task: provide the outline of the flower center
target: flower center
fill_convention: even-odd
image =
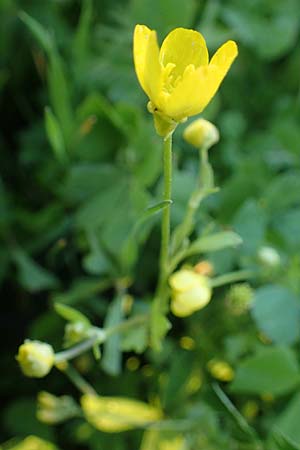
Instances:
[[[171,94],[181,81],[183,80],[185,76],[194,71],[195,71],[195,67],[194,64],[190,64],[186,66],[183,73],[176,76],[174,70],[177,66],[173,63],[169,63],[164,67],[162,67],[162,88],[163,92],[167,94]]]

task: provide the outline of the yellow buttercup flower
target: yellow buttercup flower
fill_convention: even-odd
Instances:
[[[35,340],[26,340],[19,348],[18,354],[16,358],[19,363],[20,367],[22,371],[27,377],[31,377],[40,378],[45,376],[49,373],[53,366],[55,360],[55,356],[53,348],[49,344],[45,343]]]
[[[106,432],[120,432],[147,425],[157,421],[162,417],[161,411],[155,407],[143,402],[131,399],[119,397],[107,397],[92,395],[84,395],[81,399],[81,405],[87,421],[99,430]]]
[[[150,100],[149,110],[154,113],[155,118],[162,118],[175,124],[201,112],[213,97],[237,55],[237,44],[233,41],[228,41],[219,48],[210,61],[206,44],[204,37],[198,31],[181,28],[177,28],[170,32],[159,49],[156,32],[143,25],[136,25],[134,33],[134,43],[133,48],[135,69],[140,85]],[[166,130],[157,130],[162,136]]]
[[[189,269],[182,269],[170,275],[169,282],[171,289],[171,310],[173,314],[179,317],[186,317],[203,308],[209,303],[212,295],[212,290],[209,284],[208,278]]]

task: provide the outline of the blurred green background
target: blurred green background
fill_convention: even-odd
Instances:
[[[146,309],[156,283],[159,242],[159,215],[148,221],[139,233],[134,245],[128,245],[128,236],[145,207],[160,201],[161,144],[153,129],[152,118],[146,111],[146,99],[137,82],[132,61],[132,31],[137,22],[157,30],[160,39],[176,26],[198,29],[205,37],[211,54],[227,39],[237,40],[240,53],[216,97],[202,116],[218,125],[222,138],[210,153],[220,191],[205,202],[198,216],[197,228],[234,229],[245,241],[238,249],[215,252],[207,256],[217,276],[236,269],[254,269],[259,275],[246,284],[216,289],[214,299],[206,309],[184,320],[172,319],[173,326],[160,355],[147,350],[143,354],[143,343],[138,340],[123,345],[124,355],[118,354],[112,364],[107,354],[98,365],[88,354],[75,363],[101,394],[121,395],[148,400],[159,398],[168,416],[198,422],[186,431],[188,450],[250,449],[290,450],[300,448],[300,369],[299,365],[300,309],[300,170],[299,166],[300,118],[300,0],[85,0],[0,0],[0,105],[1,111],[0,246],[0,278],[2,290],[1,331],[1,442],[33,435],[50,441],[61,449],[139,449],[142,431],[108,435],[94,429],[79,417],[55,426],[44,425],[35,418],[37,391],[46,390],[56,395],[68,394],[78,398],[78,393],[58,371],[54,371],[44,380],[29,380],[22,375],[13,356],[25,337],[47,341],[60,350],[65,322],[53,312],[53,301],[59,301],[77,307],[97,325],[102,325],[119,280],[130,280],[128,291],[140,311]],[[173,206],[173,224],[179,223],[195,182],[198,162],[196,152],[182,140],[183,124],[175,132]],[[236,377],[229,383],[211,369],[214,358],[225,360],[233,369]],[[211,386],[217,379],[227,396],[223,403]],[[227,403],[229,396],[239,412],[231,410]],[[188,335],[193,341],[181,339]]]

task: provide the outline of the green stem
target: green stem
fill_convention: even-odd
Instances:
[[[164,209],[162,215],[161,238],[160,266],[160,274],[159,285],[161,289],[166,280],[166,275],[168,271],[169,250],[170,232],[170,203]],[[172,179],[172,134],[164,142],[163,152],[164,154],[164,192],[163,201],[171,201]]]
[[[238,281],[245,280],[251,278],[252,278],[256,275],[254,271],[252,270],[240,270],[242,271],[231,272],[217,277],[212,279],[210,282],[211,287],[215,288],[220,286]]]
[[[121,333],[133,327],[143,323],[146,323],[148,319],[148,315],[139,315],[112,327],[104,329],[93,327],[94,334],[88,339],[64,351],[56,353],[55,358],[55,363],[59,363],[63,361],[67,361],[73,359],[83,353],[97,345],[101,344],[114,334]]]
[[[214,187],[213,172],[208,159],[208,149],[204,147],[199,150],[200,160],[200,167],[199,169],[200,179],[198,179],[197,186],[190,197],[183,222],[175,229],[172,236],[171,251],[172,255],[175,255],[181,248],[186,238],[188,238],[194,229],[195,221],[195,215],[202,201],[211,194],[218,190]]]
[[[78,372],[75,368],[68,364],[67,368],[61,371],[69,378],[69,379],[78,389],[78,390],[84,394],[88,394],[97,395],[96,391],[94,389]]]
[[[126,332],[129,329],[135,326],[146,323],[149,319],[149,317],[146,313],[142,315],[138,315],[132,318],[122,322],[112,327],[106,329],[105,332],[106,339],[110,337],[110,336],[114,334]]]

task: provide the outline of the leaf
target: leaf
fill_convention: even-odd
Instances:
[[[152,348],[157,351],[161,351],[162,343],[163,339],[171,327],[171,324],[164,313],[161,311],[161,307],[157,299],[154,299],[152,306],[151,312],[150,335],[150,340]]]
[[[300,171],[291,171],[276,177],[264,192],[262,201],[266,209],[270,211],[273,214],[281,212],[294,206],[299,204],[300,180]]]
[[[51,273],[44,268],[39,265],[28,255],[21,249],[18,249],[13,251],[12,257],[17,267],[19,280],[23,287],[30,292],[35,292],[56,287],[58,286],[58,281],[56,277]]]
[[[231,384],[230,389],[233,393],[253,394],[261,394],[268,393],[275,396],[279,396],[287,393],[294,389],[300,382],[300,375],[298,363],[292,350],[286,347],[268,347],[258,352],[253,356],[243,359],[237,369],[235,379]]]
[[[185,253],[185,256],[189,256],[202,253],[207,253],[217,251],[229,247],[234,247],[241,244],[242,241],[239,235],[231,231],[225,231],[223,232],[219,232],[212,235],[206,236],[201,237],[194,241],[188,248]]]
[[[300,407],[300,392],[298,392],[290,401],[287,406],[275,421],[273,428],[273,432],[280,434],[280,440],[291,441],[290,446],[283,447],[284,450],[300,450],[300,431],[299,427]],[[291,444],[294,440],[295,444]]]
[[[103,291],[110,287],[112,283],[110,279],[101,279],[101,280],[93,278],[84,278],[78,280],[74,283],[69,291],[53,294],[52,300],[55,302],[67,304],[75,304],[87,299],[93,296],[98,293]]]
[[[297,299],[292,292],[283,286],[275,285],[268,285],[258,289],[255,293],[252,314],[258,328],[270,339],[279,344],[292,344],[298,340],[300,336],[300,307]]]
[[[283,434],[277,431],[272,434],[272,439],[276,444],[276,449],[279,450],[300,450],[300,445],[289,438]]]
[[[193,352],[190,352],[179,350],[172,356],[171,365],[168,372],[168,377],[163,392],[162,399],[164,407],[168,409],[178,403],[178,401],[181,397],[183,388],[188,379],[191,374],[193,365],[195,358]]]
[[[119,333],[115,333],[105,341],[103,348],[103,356],[101,366],[108,374],[117,376],[121,370],[121,360],[122,356],[121,351],[121,338]],[[122,295],[118,297],[116,297],[110,305],[105,319],[104,325],[104,329],[112,327],[119,324],[122,320],[124,316],[124,313],[122,305],[123,301]]]
[[[85,325],[90,326],[91,324],[90,320],[83,314],[79,311],[74,308],[64,304],[60,303],[54,303],[54,308],[57,314],[58,314],[63,318],[68,321],[73,322],[79,322],[85,324]]]
[[[290,252],[294,253],[298,253],[300,248],[300,237],[299,233],[300,213],[300,208],[295,208],[283,213],[280,213],[274,217],[273,224],[274,228],[280,235],[283,239]]]
[[[55,155],[60,162],[66,162],[66,153],[62,131],[60,125],[55,116],[52,112],[50,108],[45,108],[45,125],[48,138]]]
[[[256,437],[256,433],[254,429],[249,425],[245,419],[237,409],[218,384],[213,384],[213,388],[216,394],[223,405],[224,406],[240,429],[248,436],[252,439]]]
[[[83,0],[82,4],[79,22],[74,38],[73,45],[73,50],[76,64],[80,64],[87,56],[89,52],[89,36],[90,34],[92,17],[93,13],[92,0]]]
[[[65,75],[62,61],[56,49],[55,43],[48,31],[37,21],[24,12],[21,12],[20,16],[24,23],[25,23],[46,52],[49,60],[48,81],[51,100],[54,112],[60,123],[65,141],[67,146],[71,135],[73,120],[72,110],[69,92],[69,84]]]
[[[266,214],[263,208],[254,200],[248,199],[240,208],[234,217],[233,222],[233,227],[242,239],[243,243],[241,247],[241,252],[248,254],[255,254],[257,250],[263,243],[266,230],[267,220]]]
[[[142,220],[146,219],[154,214],[155,214],[166,208],[168,206],[172,204],[172,200],[164,200],[152,206],[147,208],[142,217]]]
[[[51,34],[34,19],[30,16],[24,11],[21,11],[19,15],[20,18],[23,22],[29,29],[45,51],[49,54],[52,52],[53,48],[53,42]]]
[[[148,328],[146,324],[141,324],[143,325],[138,325],[133,328],[129,329],[125,332],[122,333],[122,341],[121,345],[123,351],[128,352],[133,351],[137,353],[143,353],[147,347],[148,343]]]

